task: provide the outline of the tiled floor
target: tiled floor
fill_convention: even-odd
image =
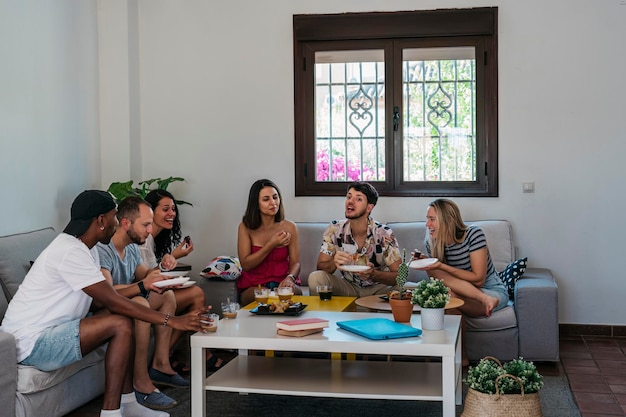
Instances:
[[[537,363],[538,370],[543,375],[557,375],[565,373],[569,379],[571,388],[582,417],[593,417],[626,416],[626,337],[578,336],[561,337],[560,344],[560,351],[561,363]],[[101,398],[65,416],[69,417],[96,417],[99,413]]]
[[[626,416],[626,337],[577,336],[577,337],[560,338],[560,354],[562,366],[569,380],[576,402],[583,417],[618,416]]]

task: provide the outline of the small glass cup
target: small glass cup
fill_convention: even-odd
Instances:
[[[320,300],[325,301],[331,300],[332,298],[332,286],[326,285],[320,285],[316,287]]]
[[[262,304],[266,304],[268,300],[270,294],[270,290],[267,288],[255,288],[254,290],[255,300],[257,303]]]
[[[225,319],[234,319],[237,317],[237,313],[240,308],[239,304],[235,302],[222,302],[221,305],[222,314]]]
[[[218,314],[206,312],[200,315],[200,321],[203,333],[216,332],[218,328],[219,324],[219,316]]]
[[[286,301],[290,299],[291,299],[294,294],[293,292],[293,288],[289,287],[278,287],[274,289],[280,301]]]

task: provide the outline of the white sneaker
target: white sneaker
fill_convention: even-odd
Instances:
[[[155,410],[148,408],[136,402],[132,402],[128,403],[121,403],[121,409],[123,417],[170,417],[169,413],[163,411]]]

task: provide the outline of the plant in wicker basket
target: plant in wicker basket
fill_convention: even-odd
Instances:
[[[467,376],[464,380],[468,387],[483,393],[496,394],[495,380],[499,375],[510,374],[518,378],[522,383],[524,387],[524,392],[528,394],[538,392],[543,386],[543,379],[537,370],[533,362],[525,361],[521,358],[513,360],[502,365],[495,358],[485,357],[474,367],[469,367]],[[515,380],[508,378],[504,378],[499,381],[499,391],[503,394],[517,394],[521,393],[521,389],[519,385]]]
[[[423,308],[444,308],[450,299],[449,289],[445,285],[442,280],[437,279],[430,277],[429,279],[420,281],[417,286],[413,291],[411,303],[420,305]]]
[[[484,358],[475,366],[468,369],[468,375],[463,381],[468,384],[468,390],[464,403],[464,408],[461,417],[497,417],[501,416],[520,417],[541,417],[542,413],[538,391],[543,387],[543,379],[532,362],[525,361],[521,358],[513,360],[503,365],[495,358],[489,356]]]

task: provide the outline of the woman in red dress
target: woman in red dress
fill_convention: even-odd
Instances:
[[[254,288],[260,286],[272,289],[276,287],[292,287],[295,294],[302,294],[298,275],[300,270],[298,232],[295,223],[284,218],[284,210],[279,189],[272,181],[265,179],[256,181],[251,187],[246,211],[238,228],[238,256],[243,270],[237,282],[241,304],[246,305],[254,300]]]

